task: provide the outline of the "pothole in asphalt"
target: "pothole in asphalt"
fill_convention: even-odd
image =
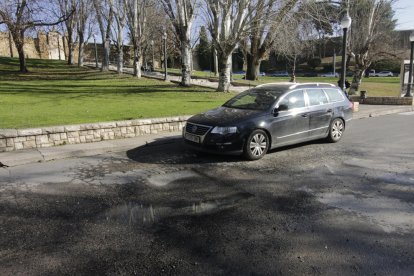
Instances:
[[[100,218],[110,222],[114,222],[131,226],[139,225],[144,226],[150,226],[164,219],[169,217],[186,215],[188,216],[208,214],[218,212],[225,209],[231,208],[240,204],[244,201],[252,197],[253,195],[249,193],[242,192],[238,193],[232,194],[225,197],[202,201],[194,202],[187,205],[177,206],[156,206],[151,204],[147,205],[135,202],[129,202],[114,207],[105,212]]]
[[[201,176],[197,173],[193,171],[189,170],[185,171],[179,171],[170,173],[155,175],[151,176],[147,179],[150,184],[156,186],[156,187],[160,187],[165,186],[175,181],[180,180],[187,178],[192,178],[199,177]]]
[[[380,227],[386,232],[403,232],[407,233],[414,230],[414,207],[412,204],[395,199],[386,197],[368,197],[358,194],[343,194],[335,192],[330,193],[323,193],[315,194],[318,200],[322,203],[338,208],[357,213],[366,217],[374,224],[378,225]]]

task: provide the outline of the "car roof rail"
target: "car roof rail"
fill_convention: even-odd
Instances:
[[[327,86],[332,87],[336,87],[336,85],[329,83],[297,83],[293,85],[290,88],[290,89],[299,88],[303,86],[307,86],[318,87],[322,86],[326,87]]]
[[[280,82],[276,83],[270,83],[262,84],[255,87],[257,88],[273,86],[284,86],[288,89],[292,89],[304,87],[336,87],[336,85],[329,83],[301,83],[283,82]]]

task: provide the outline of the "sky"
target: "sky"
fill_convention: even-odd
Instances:
[[[395,15],[395,19],[397,19],[397,25],[396,29],[399,30],[414,30],[414,0],[398,0],[394,5]]]
[[[397,25],[396,29],[399,30],[414,30],[414,0],[396,0],[396,2],[393,6],[395,13],[395,17],[393,18],[397,19]],[[5,26],[0,26],[0,31],[4,31],[5,30]]]

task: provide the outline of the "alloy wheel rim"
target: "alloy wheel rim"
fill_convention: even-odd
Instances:
[[[252,154],[253,155],[257,157],[263,155],[264,152],[267,146],[267,143],[266,138],[263,134],[257,133],[259,134],[255,134],[251,140],[250,145],[250,150]]]
[[[336,120],[338,121],[335,121],[332,127],[332,135],[334,139],[338,139],[341,138],[343,131],[343,124],[340,120]]]

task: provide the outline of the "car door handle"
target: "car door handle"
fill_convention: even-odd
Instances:
[[[306,113],[300,115],[305,118],[308,117],[308,114]]]
[[[327,112],[328,113],[332,113],[332,109],[328,109]]]

